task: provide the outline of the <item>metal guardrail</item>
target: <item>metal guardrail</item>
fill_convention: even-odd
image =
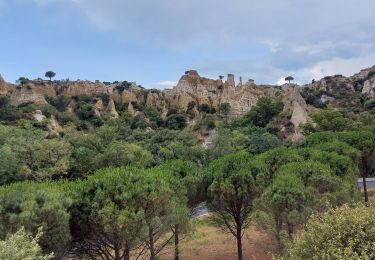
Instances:
[[[367,188],[375,188],[375,178],[366,178],[366,182]],[[358,178],[357,182],[358,186],[358,187],[362,188],[363,186],[363,180],[362,178]]]

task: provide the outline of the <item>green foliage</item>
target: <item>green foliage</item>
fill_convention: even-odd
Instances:
[[[126,143],[121,141],[114,141],[107,146],[104,150],[102,154],[97,155],[95,160],[100,168],[111,167],[125,166],[130,164],[135,165],[142,167],[146,167],[151,165],[153,161],[151,153],[145,150],[141,147],[137,145],[133,144]]]
[[[50,78],[50,80],[57,75],[56,74],[56,73],[52,71],[48,71],[45,73],[45,77]]]
[[[248,140],[247,136],[239,131],[231,131],[230,129],[224,128],[219,128],[218,131],[218,135],[216,139],[214,141],[210,150],[212,158],[215,159],[225,155],[237,152],[245,149],[247,142],[248,144]]]
[[[317,127],[316,127],[318,131],[338,131],[353,130],[357,128],[358,124],[352,120],[344,117],[341,113],[335,110],[321,110],[323,111],[316,112],[311,114],[311,116],[316,124],[317,124]]]
[[[10,105],[10,101],[8,97],[6,96],[0,96],[0,119],[1,121],[12,122],[19,120],[22,116],[23,115],[23,111],[22,110]]]
[[[237,239],[238,259],[243,259],[242,254],[242,242],[243,230],[249,226],[250,222],[250,215],[253,209],[253,202],[259,195],[260,191],[256,184],[256,177],[249,169],[250,156],[246,153],[238,153],[225,156],[212,162],[209,166],[207,171],[211,179],[208,183],[208,198],[210,207],[217,213],[213,217],[214,222],[232,234]]]
[[[73,190],[75,199],[71,209],[72,218],[71,223],[72,234],[75,242],[75,246],[79,249],[81,256],[93,257],[98,256],[115,258],[116,255],[122,254],[123,250],[129,251],[141,244],[142,239],[146,234],[143,210],[140,208],[138,191],[141,187],[133,183],[138,179],[137,169],[131,168],[119,168],[99,171],[94,175],[90,176],[87,181],[79,182]],[[107,245],[113,246],[112,252],[107,251]]]
[[[374,228],[375,222],[374,216],[375,212],[375,208],[359,205],[353,208],[346,206],[339,208],[330,210],[326,213],[316,214],[309,220],[305,230],[299,234],[289,250],[289,254],[288,259],[350,259],[371,259],[375,257],[375,232]]]
[[[9,97],[2,95],[0,95],[0,109],[4,109],[5,108],[10,104],[10,100]]]
[[[250,136],[247,144],[247,148],[250,153],[262,153],[271,149],[277,147],[281,145],[281,142],[276,136],[269,133],[255,133],[251,135]]]
[[[209,130],[216,128],[215,118],[214,115],[210,114],[204,114],[203,117],[202,121],[200,122],[199,127]]]
[[[257,201],[258,207],[269,214],[270,214],[272,221],[266,228],[275,236],[280,246],[284,246],[281,235],[282,230],[286,228],[290,239],[292,236],[295,226],[303,222],[306,218],[310,210],[309,204],[313,204],[311,200],[313,197],[311,193],[307,190],[306,190],[302,180],[293,173],[287,173],[285,174],[281,174],[276,177],[270,186],[266,189],[261,198]]]
[[[68,106],[71,101],[71,98],[63,95],[59,95],[56,97],[46,97],[46,100],[60,112],[65,112]]]
[[[9,146],[4,146],[0,148],[0,185],[8,184],[16,181],[22,179],[22,176],[18,175],[19,169],[20,168],[19,164],[20,164],[16,153],[12,152],[12,151]]]
[[[48,104],[44,106],[40,109],[43,115],[45,115],[47,117],[56,116],[58,111],[57,110],[54,106]]]
[[[168,115],[167,121],[167,125],[169,129],[174,130],[184,129],[187,125],[186,117],[180,114],[173,114],[169,116]]]
[[[34,237],[27,233],[23,227],[15,233],[7,237],[6,240],[0,241],[0,259],[15,260],[46,260],[53,259],[53,254],[44,255],[39,245],[38,246],[38,241],[43,234],[40,229],[35,237]]]
[[[62,126],[66,126],[71,123],[72,124],[76,126],[80,122],[78,122],[79,120],[75,114],[70,112],[61,112],[63,113],[58,113],[56,117],[58,121]]]
[[[203,103],[205,104],[201,104],[199,107],[199,111],[203,112],[204,113],[210,114],[214,114],[216,113],[216,109],[212,107],[211,107],[207,104]]]
[[[44,234],[40,236],[39,243],[44,253],[49,253],[54,252],[57,256],[61,256],[70,241],[69,220],[69,214],[67,210],[71,202],[69,198],[65,196],[58,184],[50,183],[46,182],[41,184],[29,182],[23,182],[0,188],[0,236],[4,237],[8,233],[13,233],[24,227],[26,231],[36,235],[41,227]]]
[[[256,106],[253,106],[250,111],[241,118],[233,122],[233,126],[247,126],[251,124],[261,127],[265,127],[271,120],[281,112],[283,108],[283,104],[281,101],[277,101],[273,102],[270,98],[266,97],[261,97],[258,101]]]

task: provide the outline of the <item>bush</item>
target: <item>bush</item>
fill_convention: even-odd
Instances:
[[[280,101],[271,102],[273,101],[267,97],[261,97],[258,101],[256,106],[252,107],[250,111],[241,118],[234,121],[232,125],[235,126],[243,126],[241,127],[247,126],[251,124],[260,127],[264,127],[276,116],[283,110],[283,103]]]
[[[66,96],[60,95],[56,97],[45,97],[48,103],[55,107],[59,112],[65,112],[68,106],[71,101],[71,98]]]
[[[65,126],[66,125],[70,123],[73,123],[74,125],[78,125],[79,121],[77,117],[74,113],[67,112],[64,112],[57,114],[57,119],[61,125]]]
[[[352,208],[347,205],[321,214],[317,214],[310,218],[306,227],[291,245],[288,259],[375,259],[375,217],[375,208],[362,205]]]
[[[169,129],[173,130],[177,130],[185,128],[187,126],[187,122],[185,117],[183,115],[179,114],[172,114],[174,115],[170,115],[167,120],[167,125]]]
[[[34,237],[27,233],[24,228],[22,228],[13,234],[8,236],[6,240],[0,242],[0,259],[19,260],[31,259],[38,260],[44,260],[53,259],[53,254],[44,255],[38,243],[39,239],[42,235],[42,231],[40,229],[35,237]]]
[[[13,122],[18,120],[21,119],[22,115],[22,111],[21,111],[15,107],[11,106],[8,106],[8,107],[1,109],[0,110],[0,120]]]
[[[56,108],[53,106],[48,104],[44,106],[40,109],[42,111],[43,115],[45,115],[47,117],[51,117],[51,115],[52,115],[56,116],[58,112]]]
[[[6,108],[10,103],[9,97],[2,95],[0,95],[0,109]]]

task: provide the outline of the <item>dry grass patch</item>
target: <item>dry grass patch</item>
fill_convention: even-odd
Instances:
[[[181,260],[226,260],[237,259],[237,254],[236,241],[233,236],[214,226],[210,222],[209,218],[205,217],[195,221],[195,231],[181,241]],[[267,252],[275,252],[276,248],[276,243],[264,232],[260,231],[253,227],[250,227],[246,232],[243,241],[244,259],[255,260],[260,260],[271,259],[267,256]],[[162,260],[173,259],[173,245],[170,245],[161,257]]]

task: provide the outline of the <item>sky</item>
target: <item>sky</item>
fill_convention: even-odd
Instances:
[[[186,70],[195,69],[203,76],[213,78],[231,73],[246,80],[251,78],[258,84],[271,84],[282,83],[283,77],[292,75],[297,83],[304,84],[328,75],[339,74],[349,76],[364,68],[375,65],[375,21],[373,14],[375,7],[375,0],[153,0],[0,0],[0,74],[10,83],[22,76],[33,78],[43,77],[46,70],[55,70],[57,79],[114,81],[119,80],[135,81],[145,87],[162,89],[173,86]]]

